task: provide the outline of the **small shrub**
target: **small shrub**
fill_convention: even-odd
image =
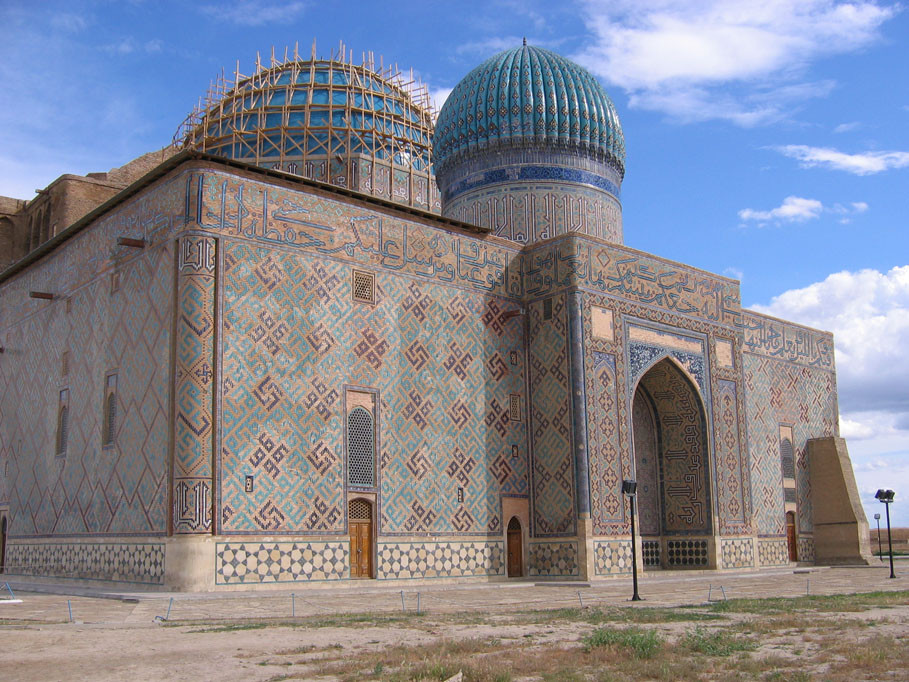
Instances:
[[[643,659],[652,658],[662,645],[662,641],[655,630],[646,630],[636,627],[632,627],[624,629],[615,629],[604,627],[595,630],[584,638],[583,642],[587,651],[597,647],[615,645],[630,649],[635,658]]]
[[[682,645],[692,651],[712,656],[728,656],[736,652],[752,650],[756,647],[746,639],[738,638],[731,634],[720,631],[711,632],[698,626],[694,631],[688,631],[682,641]]]

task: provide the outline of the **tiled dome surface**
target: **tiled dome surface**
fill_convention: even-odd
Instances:
[[[461,154],[498,145],[534,141],[574,148],[583,148],[603,154],[623,173],[625,157],[624,138],[615,107],[602,87],[591,74],[578,65],[546,49],[524,45],[495,55],[471,71],[454,89],[443,106],[435,126],[433,153],[437,167]]]

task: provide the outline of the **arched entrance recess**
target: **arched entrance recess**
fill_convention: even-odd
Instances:
[[[710,505],[709,440],[703,403],[697,389],[688,376],[672,359],[667,357],[653,365],[640,379],[634,395],[632,409],[632,430],[638,491],[638,512],[643,543],[645,568],[709,568],[709,537],[712,533]]]
[[[507,577],[519,577],[523,576],[523,551],[522,532],[520,520],[515,516],[510,519],[507,528]]]
[[[348,519],[350,535],[350,578],[373,578],[373,520],[372,505],[369,500],[362,498],[354,498],[349,501],[348,512]]]

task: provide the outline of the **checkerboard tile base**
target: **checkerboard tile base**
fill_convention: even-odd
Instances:
[[[798,558],[800,562],[815,562],[816,558],[814,541],[812,536],[800,536],[798,539]]]
[[[228,542],[217,543],[215,556],[216,584],[256,584],[339,580],[349,576],[349,542]]]
[[[5,570],[6,575],[23,575],[61,578],[99,580],[157,585],[164,584],[165,551],[163,543],[79,543],[23,543],[11,542],[6,549]]]
[[[789,564],[788,548],[786,538],[762,538],[758,540],[758,552],[759,566],[781,566]]]
[[[383,579],[393,579],[503,576],[505,568],[504,561],[504,543],[500,541],[489,541],[485,542],[402,542],[380,543],[378,547],[378,578]]]
[[[601,575],[628,574],[632,572],[632,549],[630,540],[610,540],[608,541],[594,541],[594,547],[595,575]]]
[[[736,538],[730,539],[724,538],[720,540],[720,549],[722,568],[742,568],[754,566],[754,542],[753,538]]]
[[[567,541],[563,542],[542,542],[529,544],[529,576],[534,577],[568,577],[573,578],[579,576],[578,550],[577,541]]]

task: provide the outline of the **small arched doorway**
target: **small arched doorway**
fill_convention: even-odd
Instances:
[[[348,517],[350,536],[350,578],[373,578],[373,522],[372,505],[369,500],[362,498],[355,498],[349,501]]]
[[[515,516],[510,519],[507,528],[507,577],[523,577],[522,531],[520,520]]]
[[[789,559],[792,562],[798,562],[798,554],[797,537],[795,513],[791,511],[786,513],[786,530]]]

